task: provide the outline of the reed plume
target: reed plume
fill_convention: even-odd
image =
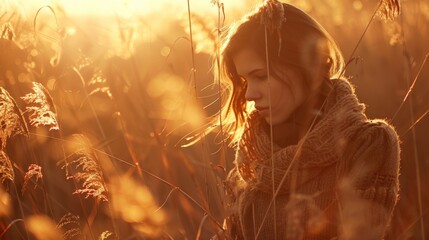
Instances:
[[[42,84],[37,82],[33,82],[33,88],[34,93],[29,93],[22,97],[21,97],[29,106],[26,107],[26,112],[29,112],[30,125],[37,127],[41,125],[44,126],[48,126],[50,130],[58,130],[59,128],[54,104],[52,98],[46,88]]]
[[[61,218],[59,222],[55,227],[63,232],[62,238],[66,240],[69,240],[81,237],[82,235],[81,228],[80,230],[79,216],[74,215],[70,213],[67,213]]]
[[[17,134],[22,134],[28,136],[28,129],[25,121],[22,115],[21,111],[15,101],[10,95],[4,88],[0,87],[0,135],[1,149],[5,149],[7,139]]]
[[[387,21],[388,20],[392,20],[397,17],[400,13],[401,8],[400,4],[400,0],[381,0],[380,5],[381,5],[378,10],[377,15],[382,19]]]
[[[2,183],[6,180],[10,180],[12,183],[14,180],[15,176],[12,164],[7,154],[2,150],[0,150],[0,182]]]
[[[28,167],[28,171],[25,173],[24,178],[24,182],[22,188],[22,193],[23,193],[28,190],[28,185],[29,185],[32,178],[34,178],[34,190],[37,186],[38,180],[43,178],[42,170],[41,166],[40,166],[36,164],[32,164]]]
[[[107,190],[104,183],[103,175],[96,156],[88,139],[82,135],[74,134],[70,140],[71,143],[68,146],[68,150],[69,154],[66,160],[59,163],[62,164],[62,169],[66,168],[67,169],[73,168],[75,169],[74,173],[70,175],[68,170],[66,171],[67,179],[73,179],[77,182],[82,182],[82,188],[75,191],[74,194],[84,194],[85,198],[92,197],[98,200],[104,201],[108,201],[106,194]]]

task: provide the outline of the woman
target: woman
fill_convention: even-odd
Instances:
[[[293,6],[273,0],[268,0],[230,30],[221,51],[221,79],[227,81],[230,96],[223,110],[224,120],[230,120],[230,130],[232,141],[237,147],[235,163],[226,180],[228,215],[225,220],[226,235],[232,239],[382,239],[398,197],[399,153],[398,135],[389,124],[381,120],[368,120],[364,112],[364,105],[359,103],[349,82],[341,77],[345,66],[340,51],[331,37],[314,19]]]

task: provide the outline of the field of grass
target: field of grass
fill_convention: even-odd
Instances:
[[[221,93],[212,73],[218,47],[218,29],[224,32],[229,24],[251,9],[259,0],[224,1],[195,0],[187,1],[166,0],[155,3],[147,1],[93,1],[104,6],[77,1],[73,5],[66,1],[33,1],[30,6],[25,0],[2,0],[0,7],[0,220],[0,239],[208,239],[221,231],[224,212],[223,181],[231,168],[234,154],[220,133],[211,133],[192,146],[182,147],[190,135],[208,127],[209,119],[219,111]],[[402,0],[401,14],[393,20],[371,19],[379,0],[309,1],[289,0],[318,20],[335,38],[349,63],[346,73],[356,87],[358,97],[366,104],[368,117],[385,119],[395,126],[402,139],[400,197],[386,239],[425,239],[429,234],[429,192],[427,188],[429,164],[429,98],[429,63],[425,63],[429,53],[429,2],[425,0]]]

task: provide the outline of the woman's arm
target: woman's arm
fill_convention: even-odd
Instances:
[[[393,128],[383,121],[371,121],[359,134],[355,140],[350,140],[349,149],[345,154],[343,159],[347,164],[345,177],[340,182],[338,193],[339,200],[340,234],[340,239],[383,239],[387,227],[398,198],[399,186],[399,165],[400,159],[399,140],[397,135]]]

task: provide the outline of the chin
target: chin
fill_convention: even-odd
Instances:
[[[265,117],[264,119],[267,124],[275,126],[273,125],[276,125],[280,123],[279,121],[275,119],[271,120],[270,119],[269,117]]]
[[[265,116],[267,117],[264,117],[265,122],[269,125],[277,126],[276,125],[291,123],[293,120],[293,118],[289,117],[290,118],[286,118],[283,116],[278,116],[276,119],[275,117],[271,119],[269,116]]]

